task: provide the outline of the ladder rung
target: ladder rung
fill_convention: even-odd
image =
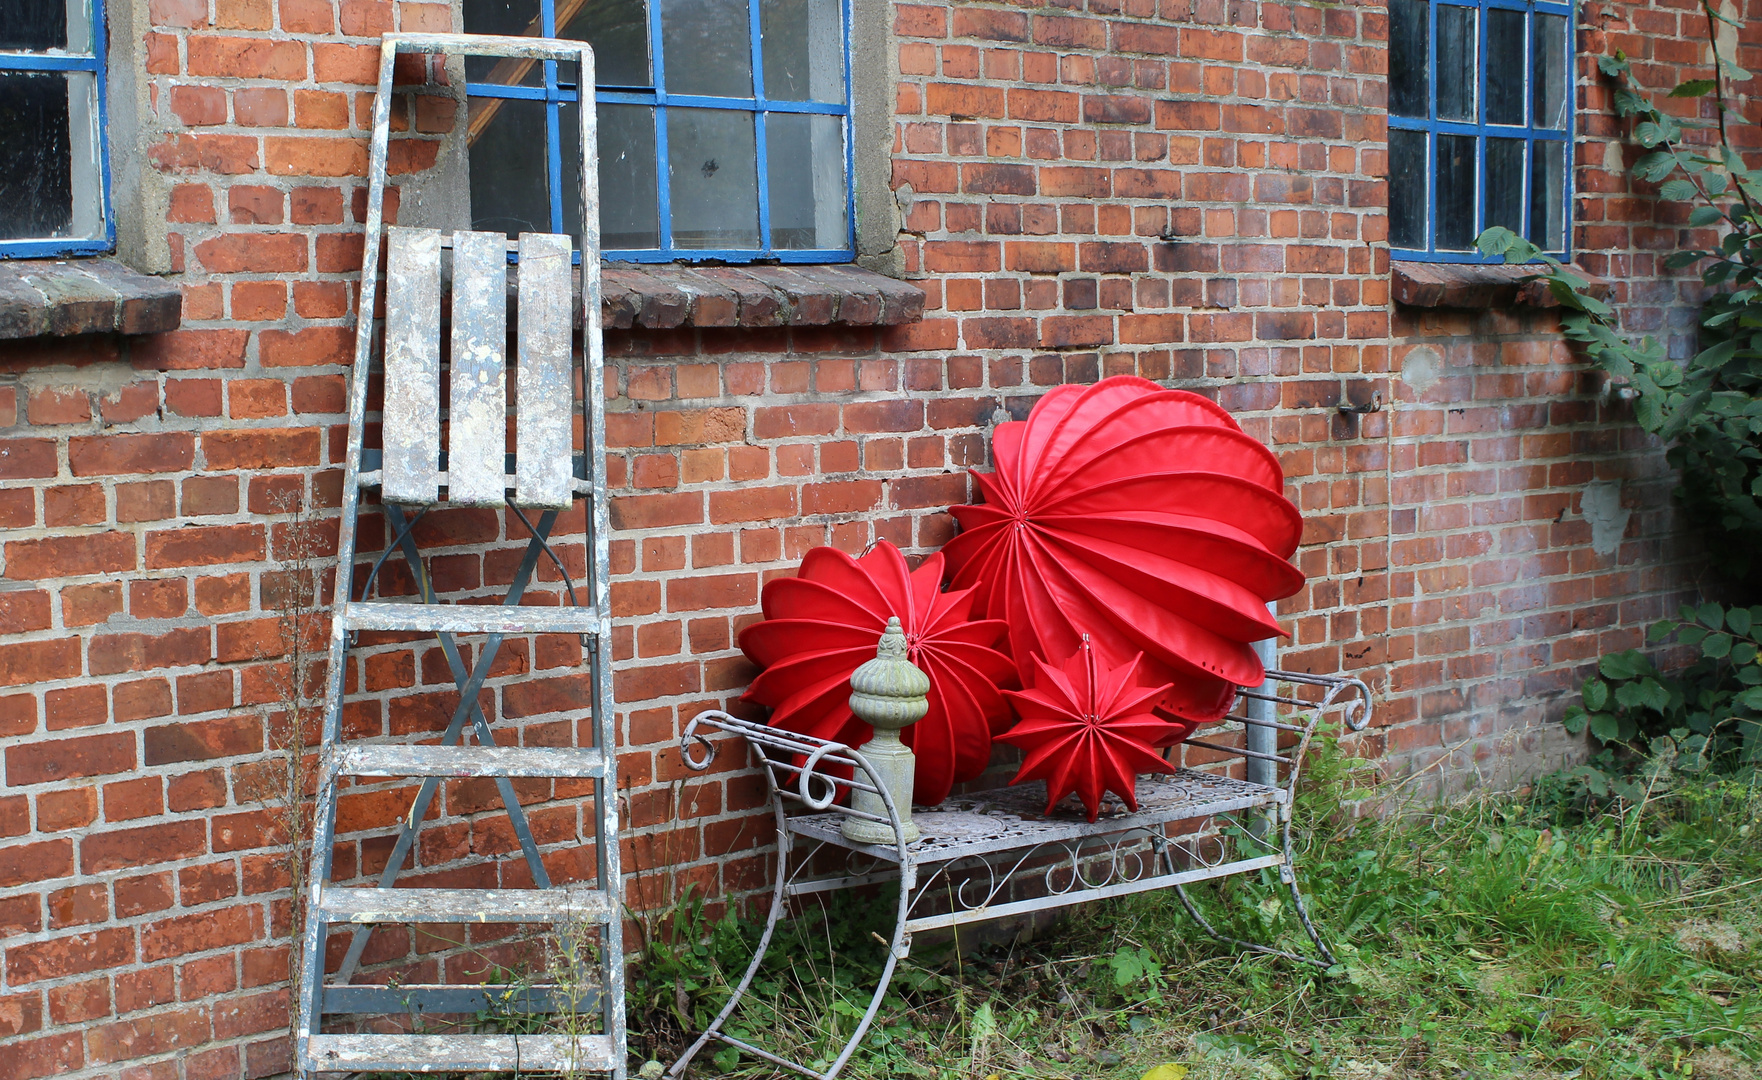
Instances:
[[[537,1072],[610,1071],[612,1067],[612,1041],[605,1035],[365,1035],[310,1035],[306,1041],[305,1067],[310,1071],[337,1072],[380,1070],[401,1070],[421,1072],[504,1071]]]
[[[602,891],[580,888],[518,889],[330,888],[321,890],[318,907],[329,922],[372,923],[527,922],[557,922],[572,919],[603,923],[610,919],[611,907]]]
[[[460,633],[526,634],[531,633],[595,634],[602,632],[599,617],[592,609],[563,606],[553,607],[453,604],[431,604],[379,601],[357,601],[346,604],[342,616],[345,628],[353,630],[410,631],[438,631]]]
[[[427,745],[351,745],[338,749],[336,773],[349,776],[440,777],[518,777],[599,778],[605,774],[605,756],[600,750],[588,748],[535,748]]]

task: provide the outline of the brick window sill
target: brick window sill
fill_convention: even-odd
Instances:
[[[134,271],[112,258],[0,260],[0,339],[12,339],[114,333],[135,335],[157,333],[177,329],[181,321],[182,293],[176,284]]]
[[[609,329],[668,329],[680,327],[766,327],[840,324],[873,326],[906,324],[922,319],[926,294],[917,286],[850,265],[708,267],[607,263],[602,273],[602,325]]]
[[[1483,309],[1522,305],[1545,308],[1559,306],[1544,282],[1523,280],[1534,271],[1521,265],[1397,262],[1391,262],[1391,294],[1397,302],[1408,306]],[[1610,283],[1573,266],[1575,273],[1587,280],[1590,294],[1600,299],[1607,298],[1613,290]]]

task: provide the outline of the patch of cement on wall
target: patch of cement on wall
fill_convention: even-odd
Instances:
[[[1443,379],[1443,358],[1437,350],[1428,346],[1420,346],[1410,351],[1402,360],[1400,374],[1401,381],[1418,396],[1423,395]]]
[[[1623,537],[1632,512],[1621,505],[1621,481],[1597,481],[1586,485],[1581,497],[1581,512],[1592,528],[1591,546],[1595,553],[1607,556],[1615,554]]]

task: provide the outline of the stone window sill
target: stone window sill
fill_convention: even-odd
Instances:
[[[1397,302],[1408,306],[1480,309],[1516,306],[1552,307],[1559,306],[1544,282],[1523,280],[1534,272],[1531,268],[1519,265],[1401,262],[1391,263],[1391,294]],[[1607,298],[1613,290],[1611,284],[1574,266],[1575,273],[1587,280],[1590,293],[1600,299]]]
[[[813,325],[896,325],[918,321],[924,312],[925,294],[917,286],[850,265],[708,267],[607,263],[602,271],[602,325],[609,329],[668,329],[680,327],[767,327]]]
[[[0,339],[115,333],[134,335],[157,333],[177,329],[181,321],[182,296],[179,287],[162,279],[137,272],[111,258],[0,260]]]

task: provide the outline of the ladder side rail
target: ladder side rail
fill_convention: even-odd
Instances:
[[[361,282],[358,294],[355,359],[350,386],[348,448],[340,510],[338,560],[332,605],[346,605],[351,594],[359,501],[360,454],[365,426],[368,373],[372,352],[378,268],[382,236],[382,212],[389,145],[390,99],[397,48],[382,45],[370,148],[369,187]],[[321,761],[314,837],[308,872],[306,925],[303,929],[302,978],[296,1039],[297,1067],[305,1068],[309,1041],[320,1023],[322,1005],[325,925],[319,909],[322,890],[332,871],[332,838],[335,826],[335,776],[328,751],[340,739],[348,629],[342,619],[333,615],[326,673],[326,708],[321,731]]]
[[[622,912],[624,897],[621,875],[619,817],[616,799],[617,743],[611,674],[612,666],[609,591],[609,556],[610,524],[606,454],[605,365],[601,319],[601,250],[600,203],[597,169],[597,110],[593,106],[591,88],[595,86],[595,58],[591,46],[582,42],[578,55],[580,178],[582,190],[582,292],[586,455],[591,479],[589,522],[592,568],[591,600],[602,629],[591,645],[595,652],[590,668],[595,715],[595,741],[605,758],[605,773],[595,784],[598,883],[617,912]],[[605,986],[602,1022],[612,1048],[614,1080],[624,1080],[626,1036],[622,918],[615,918],[608,926],[601,944]]]

